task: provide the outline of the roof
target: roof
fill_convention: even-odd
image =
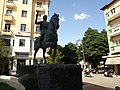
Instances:
[[[100,9],[100,10],[104,10],[104,9],[112,4],[116,1],[118,0],[113,0],[108,4],[107,4]]]

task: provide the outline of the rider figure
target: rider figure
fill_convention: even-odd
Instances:
[[[43,21],[37,22],[37,18],[38,18],[39,11],[37,11],[35,22],[35,24],[40,24],[40,30],[41,34],[40,43],[41,46],[42,41],[44,38],[44,36],[46,32],[48,29],[48,28],[47,15],[44,15],[43,17]]]

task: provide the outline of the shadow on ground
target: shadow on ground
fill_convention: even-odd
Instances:
[[[83,90],[112,90],[114,89],[104,87],[97,85],[84,82],[83,86]]]

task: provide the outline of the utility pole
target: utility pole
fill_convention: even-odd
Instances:
[[[84,63],[86,63],[86,60],[85,55],[83,42],[82,43],[82,47],[83,55]]]
[[[83,58],[84,64],[86,61],[85,56],[84,47],[83,43],[81,39],[77,40],[76,43],[77,45],[79,41],[81,41],[82,47]]]
[[[87,70],[86,69],[86,61],[84,49],[84,45],[82,40],[80,39],[76,41],[76,45],[79,41],[81,41],[82,47],[82,51],[84,64],[83,71]]]
[[[1,28],[0,32],[0,36],[2,32],[3,21],[4,13],[5,2],[5,0],[3,1],[4,3],[3,2],[2,12],[2,16],[1,25],[0,30]]]

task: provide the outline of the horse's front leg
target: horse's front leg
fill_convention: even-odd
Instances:
[[[36,65],[37,64],[36,55],[39,49],[40,48],[36,49],[35,50],[34,55],[33,64]]]
[[[45,54],[46,50],[47,49],[43,49],[43,60],[44,58],[43,63],[46,64],[47,63]]]
[[[55,64],[55,60],[56,52],[56,47],[54,47],[54,52],[52,56],[52,64]]]

